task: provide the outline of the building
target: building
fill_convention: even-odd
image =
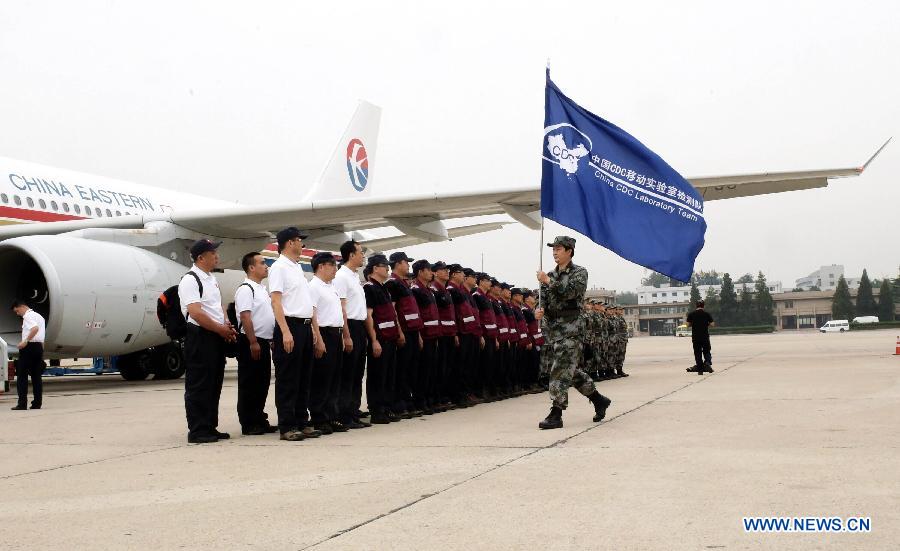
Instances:
[[[822,266],[817,270],[805,277],[795,280],[795,287],[803,290],[808,291],[815,287],[822,291],[835,291],[839,278],[844,275],[844,265],[833,265]],[[859,278],[845,278],[850,289],[857,289],[859,285]]]
[[[591,288],[586,291],[585,296],[585,300],[592,300],[597,299],[610,304],[615,303],[616,291],[603,288]]]
[[[663,304],[676,304],[690,301],[690,286],[685,286],[673,287],[663,283],[660,287],[644,286],[637,288],[638,302],[639,305]],[[717,293],[721,293],[721,285],[699,285],[698,289],[702,298],[706,297],[711,288]],[[774,294],[783,292],[782,282],[778,281],[767,282],[770,293]],[[746,284],[738,283],[734,284],[736,293],[740,295],[743,286],[746,285],[749,291],[753,291],[755,283],[751,282]]]

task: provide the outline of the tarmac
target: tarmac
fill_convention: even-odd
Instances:
[[[10,411],[15,393],[0,397],[0,547],[7,549],[443,549],[897,549],[900,532],[900,356],[894,356],[896,331],[881,330],[831,334],[805,332],[713,337],[714,374],[700,376],[684,372],[693,363],[689,338],[639,337],[629,343],[626,370],[633,376],[598,384],[601,392],[614,400],[606,420],[593,424],[590,403],[572,390],[563,430],[539,431],[537,425],[550,408],[544,393],[296,443],[280,442],[276,435],[241,436],[235,413],[236,374],[228,372],[221,402],[220,429],[231,433],[233,439],[209,445],[187,445],[181,381],[126,382],[115,376],[45,378],[44,410]],[[870,517],[870,532],[754,533],[744,531],[743,517]],[[273,393],[267,409],[274,421]]]

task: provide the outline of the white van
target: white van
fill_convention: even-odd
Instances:
[[[876,316],[858,316],[851,321],[857,324],[872,324],[879,323],[879,318]]]
[[[821,333],[832,332],[842,332],[849,331],[850,328],[848,320],[833,320],[828,322],[819,329]]]

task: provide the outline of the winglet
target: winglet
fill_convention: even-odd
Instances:
[[[860,175],[872,162],[886,147],[892,139],[890,136],[885,143],[859,168]]]
[[[327,163],[319,180],[305,196],[305,201],[319,201],[325,199],[347,199],[369,194],[372,186],[371,179],[375,158],[381,111],[379,107],[365,101],[360,101],[355,113]]]

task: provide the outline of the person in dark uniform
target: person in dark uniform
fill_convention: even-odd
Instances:
[[[448,268],[449,280],[447,284],[447,289],[453,304],[457,331],[454,352],[451,356],[451,397],[459,407],[468,407],[475,404],[475,398],[472,394],[477,367],[478,340],[480,335],[480,327],[477,320],[477,312],[471,297],[471,293],[466,284],[466,269],[458,264],[450,264]]]
[[[398,341],[402,334],[391,296],[384,284],[388,279],[388,260],[384,255],[379,254],[369,257],[365,272],[368,279],[363,286],[366,302],[367,316],[365,324],[368,337],[366,391],[372,424],[388,424],[392,420],[387,416],[394,404],[393,382],[395,374],[395,362]]]
[[[236,333],[223,310],[219,287],[213,272],[219,261],[217,249],[220,244],[202,238],[193,244],[190,251],[194,264],[189,272],[182,277],[178,287],[178,292],[182,313],[186,320],[185,353],[186,368],[185,379],[185,405],[189,443],[203,444],[230,438],[229,434],[217,430],[219,401],[224,377],[225,357],[225,342],[236,342]]]
[[[414,391],[415,407],[427,415],[443,411],[436,393],[437,347],[440,334],[440,318],[434,294],[430,288],[433,275],[428,261],[423,259],[413,263],[412,268],[413,280],[409,286],[417,303],[423,323],[421,334],[422,346],[419,359],[417,384]]]
[[[532,393],[539,393],[545,390],[540,384],[540,359],[541,349],[544,344],[544,340],[540,325],[540,321],[537,317],[535,310],[537,302],[535,295],[532,291],[526,289],[523,293],[523,303],[524,301],[523,313],[527,324],[529,337],[532,348],[526,356],[528,357],[528,366],[527,370],[529,374],[528,380],[530,381]]]
[[[419,356],[422,345],[421,331],[423,324],[417,303],[411,292],[408,280],[411,259],[403,251],[392,253],[389,258],[391,274],[384,286],[390,294],[400,323],[401,335],[398,340],[396,367],[394,404],[386,414],[391,421],[398,421],[402,418],[409,418],[422,415],[421,411],[414,408],[413,391],[417,384]]]
[[[268,276],[268,267],[260,253],[252,252],[245,255],[242,260],[242,267],[246,275],[244,282],[239,285],[235,293],[234,301],[238,324],[238,390],[237,411],[243,435],[260,435],[277,431],[277,428],[270,425],[264,410],[271,381],[271,345],[275,322],[268,291],[260,282]]]
[[[457,386],[459,382],[459,371],[457,361],[459,341],[455,310],[452,298],[446,286],[449,282],[449,267],[442,261],[438,261],[431,265],[431,270],[434,276],[430,286],[435,298],[439,313],[441,330],[437,349],[436,392],[440,407],[446,410],[457,408]]]
[[[475,273],[476,287],[472,295],[478,314],[484,342],[479,355],[478,381],[476,389],[476,396],[489,402],[496,399],[496,390],[494,384],[494,375],[496,367],[496,358],[498,347],[497,338],[499,334],[494,306],[489,294],[491,286],[491,277],[484,272]]]
[[[505,399],[511,397],[507,387],[507,377],[509,341],[509,322],[500,300],[501,283],[493,277],[491,280],[490,293],[491,303],[493,308],[498,329],[498,334],[497,338],[498,346],[495,356],[494,378],[493,385],[495,390],[495,394],[498,399]]]
[[[711,358],[711,345],[709,335],[709,328],[716,325],[711,315],[704,310],[705,302],[701,300],[696,303],[696,309],[688,314],[686,322],[688,326],[692,328],[692,341],[695,363],[693,367],[685,369],[689,372],[696,372],[699,376],[706,372],[713,373]]]
[[[28,378],[31,378],[33,394],[31,409],[42,409],[42,374],[44,366],[43,359],[43,344],[45,337],[45,321],[43,317],[31,308],[22,300],[15,300],[11,307],[14,312],[23,319],[21,335],[21,340],[18,345],[19,357],[16,367],[16,382],[18,398],[17,405],[10,409],[15,410],[25,410],[27,405],[28,385]]]

